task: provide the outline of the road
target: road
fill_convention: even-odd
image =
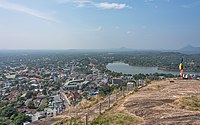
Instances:
[[[70,108],[71,104],[63,89],[61,86],[60,91],[61,97],[63,98],[65,103],[66,109]]]

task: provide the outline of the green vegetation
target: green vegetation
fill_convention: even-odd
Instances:
[[[34,103],[33,101],[29,101],[28,104],[28,108],[33,109],[35,108]]]
[[[15,108],[9,106],[2,108],[0,111],[1,112],[0,116],[5,117],[10,117],[14,114],[17,114],[17,112]]]
[[[178,105],[180,108],[191,110],[196,110],[200,111],[200,96],[189,96],[187,97],[183,97],[179,100]]]
[[[11,124],[18,125],[23,125],[23,122],[28,122],[26,121],[30,122],[31,121],[31,117],[30,116],[26,116],[25,113],[21,113],[17,112],[16,108],[15,107],[14,109],[12,104],[10,104],[6,106],[1,108],[0,111],[0,125],[13,125]]]
[[[108,85],[104,85],[106,86],[103,86],[99,88],[99,93],[101,96],[105,96],[106,95],[111,94],[112,90],[112,88]]]
[[[33,91],[28,91],[25,96],[27,99],[33,98],[31,97],[34,95]]]
[[[140,123],[142,121],[141,118],[138,117],[127,113],[115,113],[111,114],[107,114],[101,115],[94,120],[92,121],[91,125],[127,125],[131,124],[132,125]]]
[[[12,125],[12,120],[10,120],[7,118],[2,118],[1,116],[0,121],[0,125]]]
[[[193,54],[189,55],[183,54],[176,52],[164,52],[154,51],[144,52],[140,51],[142,52],[115,52],[112,54],[105,54],[103,58],[105,60],[102,60],[102,58],[96,57],[97,60],[105,65],[112,62],[119,61],[126,63],[132,66],[141,66],[158,67],[159,69],[173,71],[177,71],[179,70],[178,66],[180,62],[180,58],[183,57],[184,61],[183,63],[184,67],[184,71],[200,72],[200,54]],[[99,68],[103,70],[101,71],[106,71],[106,68]],[[102,64],[101,66],[103,66]]]
[[[92,101],[82,106],[81,109],[86,109],[91,107],[99,102],[99,99],[93,98],[93,100],[90,100]]]
[[[14,121],[14,125],[22,125],[23,123],[24,122],[29,121],[27,122],[31,122],[31,117],[30,116],[26,116],[24,113],[20,113],[15,117],[13,123]]]
[[[59,120],[56,122],[51,125],[79,125],[76,123],[76,119],[74,118],[65,118],[60,120]]]

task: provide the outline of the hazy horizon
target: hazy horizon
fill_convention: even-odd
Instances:
[[[200,14],[198,13],[200,10],[200,0],[119,0],[43,0],[36,0],[32,1],[22,0],[18,1],[14,0],[0,0],[0,14],[1,18],[0,23],[0,50],[57,50],[80,49],[108,49],[125,47],[137,50],[176,50],[189,45],[200,47]]]

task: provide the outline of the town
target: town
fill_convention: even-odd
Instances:
[[[132,83],[139,81],[141,84],[145,84],[146,80],[157,80],[167,78],[176,77],[171,74],[139,74],[134,75],[112,72],[106,69],[106,64],[115,60],[113,54],[107,53],[91,52],[79,53],[67,53],[60,51],[58,53],[50,52],[23,52],[14,53],[5,53],[1,55],[0,86],[0,124],[9,124],[13,123],[19,125],[23,123],[26,124],[39,120],[43,118],[52,117],[60,114],[72,106],[75,106],[84,99],[90,101],[98,94],[104,96],[110,94],[113,90],[118,89],[123,86],[127,86],[131,87]]]

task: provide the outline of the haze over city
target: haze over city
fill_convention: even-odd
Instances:
[[[0,0],[0,49],[102,49],[126,47],[136,49],[178,49],[187,45],[200,46],[200,36],[199,38],[200,30],[200,0],[34,0],[30,1],[24,0]]]

